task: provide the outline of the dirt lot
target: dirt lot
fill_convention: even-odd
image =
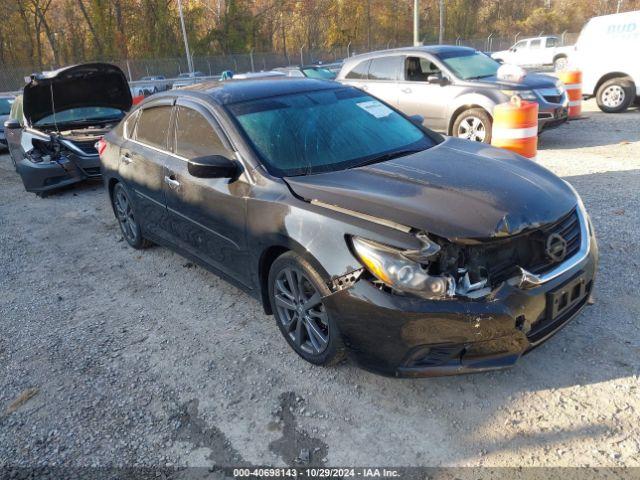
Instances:
[[[591,213],[599,239],[602,259],[595,294],[597,303],[545,345],[525,357],[515,369],[505,372],[422,380],[396,380],[369,374],[347,363],[328,370],[308,365],[289,350],[271,318],[264,315],[258,303],[222,280],[162,247],[136,252],[123,242],[100,184],[83,185],[43,199],[25,193],[7,155],[0,156],[0,464],[133,465],[290,464],[307,448],[314,465],[542,466],[640,466],[640,111],[619,115],[602,115],[589,101],[585,118],[543,135],[539,160],[577,187]]]

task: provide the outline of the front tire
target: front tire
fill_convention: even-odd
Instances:
[[[321,276],[311,264],[295,252],[287,252],[275,260],[269,272],[268,285],[269,297],[276,322],[286,341],[297,354],[305,360],[316,365],[329,366],[338,363],[344,356],[344,347],[335,321],[331,318],[322,301],[322,297],[331,293]]]
[[[113,188],[111,194],[111,200],[114,212],[118,221],[122,234],[124,238],[130,246],[136,249],[143,249],[148,247],[152,244],[143,237],[141,228],[134,215],[133,206],[128,193],[126,189],[122,183],[116,183]]]
[[[604,113],[620,113],[626,111],[627,109],[635,99],[635,85],[628,79],[623,77],[619,77],[608,80],[601,85],[598,90],[596,96],[598,106]]]
[[[483,108],[472,108],[459,114],[454,123],[452,130],[452,135],[460,138],[483,143],[490,144],[492,136],[492,120],[488,113]]]

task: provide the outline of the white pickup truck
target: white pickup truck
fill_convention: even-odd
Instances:
[[[493,58],[504,63],[526,66],[553,65],[557,71],[565,68],[567,64],[567,59],[573,47],[561,46],[561,42],[559,38],[555,36],[544,36],[520,40],[507,50],[496,52],[492,54]]]

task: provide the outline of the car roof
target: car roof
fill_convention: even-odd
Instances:
[[[420,53],[426,53],[435,55],[459,52],[464,52],[471,53],[477,50],[469,47],[450,45],[429,45],[425,46],[404,47],[375,51],[350,57],[344,61],[341,71],[338,75],[338,79],[346,72],[350,71],[357,64],[363,61],[391,55],[414,55]]]
[[[267,77],[259,79],[216,81],[209,81],[172,91],[158,93],[149,98],[158,98],[164,96],[192,96],[200,98],[205,97],[220,105],[225,105],[239,102],[255,100],[283,95],[342,88],[349,88],[337,82],[324,80],[302,78],[283,77]]]
[[[394,54],[409,54],[421,53],[438,54],[458,52],[471,52],[476,51],[476,49],[469,47],[450,45],[430,45],[426,46],[404,47],[375,51],[350,57],[346,59],[344,63],[363,60],[369,58],[374,58]]]

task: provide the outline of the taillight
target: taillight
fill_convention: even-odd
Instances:
[[[103,139],[105,138],[100,138],[100,139],[96,144],[96,148],[98,152],[99,156],[101,156],[106,148],[107,146],[107,142]]]

